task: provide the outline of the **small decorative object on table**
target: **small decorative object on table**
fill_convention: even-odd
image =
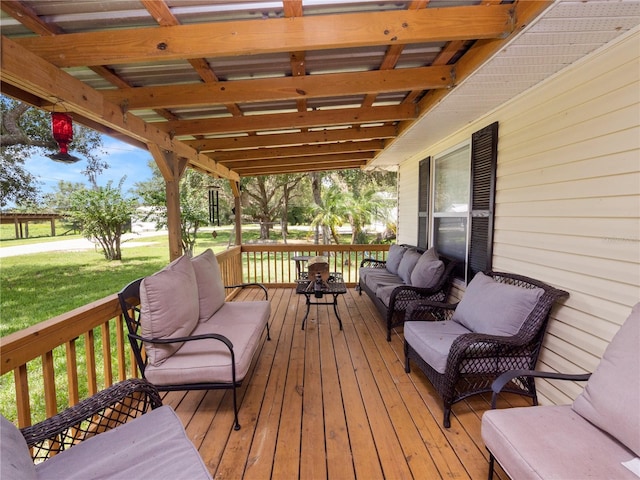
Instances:
[[[327,282],[329,278],[329,264],[327,258],[323,256],[318,256],[308,259],[308,279],[315,279],[317,274],[320,274],[323,282]]]

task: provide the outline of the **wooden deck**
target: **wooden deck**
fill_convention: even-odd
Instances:
[[[264,335],[261,348],[239,393],[241,431],[232,430],[231,391],[173,392],[166,394],[164,402],[174,407],[214,477],[228,479],[411,479],[483,479],[487,476],[488,459],[480,434],[480,416],[489,406],[488,398],[478,396],[454,406],[451,429],[442,428],[442,406],[425,377],[415,367],[408,376],[403,369],[402,333],[394,335],[391,343],[386,342],[383,321],[366,295],[359,296],[353,288],[339,298],[339,310],[345,329],[340,331],[331,306],[312,306],[305,332],[300,329],[305,310],[304,298],[292,289],[269,289],[272,308],[270,342]],[[527,405],[527,400],[512,395],[507,400],[516,405]],[[244,294],[236,300],[251,299],[255,291]]]

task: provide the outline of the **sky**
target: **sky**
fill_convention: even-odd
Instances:
[[[102,158],[108,163],[109,167],[100,174],[97,179],[98,185],[103,186],[110,180],[116,186],[122,177],[126,175],[126,179],[121,190],[126,193],[132,189],[135,183],[148,180],[152,177],[148,163],[152,158],[150,153],[108,136],[102,135],[103,149],[106,152]],[[42,182],[41,187],[42,193],[49,193],[55,191],[59,180],[89,185],[87,177],[80,172],[86,168],[86,160],[71,149],[68,153],[81,157],[82,161],[72,164],[66,164],[54,161],[43,155],[34,155],[25,161],[25,167]]]

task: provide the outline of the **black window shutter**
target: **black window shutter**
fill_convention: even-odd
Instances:
[[[494,214],[497,159],[498,121],[472,134],[471,149],[471,189],[470,242],[467,278],[469,282],[477,272],[492,269],[493,245]]]
[[[427,249],[428,245],[429,209],[429,197],[430,175],[430,166],[431,156],[419,162],[419,173],[418,226],[418,237],[416,245],[419,248]]]

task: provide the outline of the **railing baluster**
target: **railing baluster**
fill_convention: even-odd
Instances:
[[[97,382],[96,369],[94,335],[93,330],[90,330],[84,334],[85,340],[85,349],[88,386],[88,390],[90,395],[97,393]]]
[[[112,365],[111,344],[109,323],[107,322],[101,325],[102,349],[103,364],[104,380],[104,384],[105,388],[113,384]]]
[[[78,375],[77,362],[76,339],[74,338],[66,343],[66,364],[68,388],[68,402],[69,406],[73,406],[79,402],[79,388]]]
[[[45,399],[45,412],[48,418],[58,413],[55,380],[54,364],[52,351],[47,351],[42,355],[43,375]]]
[[[27,366],[24,364],[17,367],[14,371],[14,378],[16,394],[16,401],[18,421],[18,426],[21,428],[31,425],[31,413]]]
[[[123,315],[119,315],[116,319],[116,346],[118,369],[118,377],[119,381],[123,381],[127,378],[126,371],[125,339],[124,330],[124,324]],[[128,342],[126,342],[128,347]]]

